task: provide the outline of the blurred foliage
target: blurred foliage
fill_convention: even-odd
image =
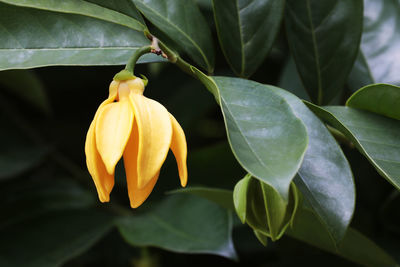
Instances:
[[[6,0],[0,2],[0,21],[9,32],[0,29],[0,71],[0,90],[0,266],[124,266],[147,267],[170,266],[251,266],[395,266],[400,260],[400,211],[399,178],[399,93],[397,86],[379,85],[365,87],[352,96],[346,107],[320,107],[306,101],[309,111],[299,98],[321,104],[345,105],[349,96],[362,86],[376,82],[390,82],[398,85],[399,23],[400,12],[398,0],[358,0],[345,1],[288,0],[285,7],[280,1],[249,1],[249,13],[240,12],[245,0],[225,7],[216,0],[189,1],[185,7],[177,0],[169,0],[167,6],[158,1],[67,1],[61,6],[46,0],[34,2]],[[124,64],[133,52],[148,41],[140,30],[150,30],[172,49],[200,67],[219,76],[244,76],[256,81],[208,76],[197,70],[197,80],[153,55],[143,57],[142,62],[158,62],[138,65],[135,70],[149,79],[145,95],[163,104],[178,120],[185,132],[188,144],[189,188],[177,190],[180,181],[171,152],[161,170],[160,179],[148,200],[139,209],[129,209],[123,164],[117,165],[116,180],[110,203],[100,204],[96,198],[96,191],[86,167],[83,147],[87,130],[98,106],[107,96],[109,82],[123,66],[100,66]],[[275,182],[259,165],[255,167],[245,149],[246,140],[239,135],[257,131],[260,120],[280,128],[281,135],[274,139],[266,135],[247,144],[279,175]],[[317,116],[342,131],[339,147]],[[232,191],[246,174],[256,184],[249,190]],[[297,173],[287,205],[278,187],[289,187]],[[243,39],[257,47],[263,40],[267,43],[258,53],[244,44]],[[220,26],[232,16],[237,19],[230,24]],[[264,12],[271,13],[269,20],[262,21]],[[271,85],[276,85],[293,93],[296,97]],[[252,227],[240,223],[234,207],[241,219]],[[383,101],[385,108],[381,109],[376,99]],[[63,32],[56,28],[57,23],[67,30]],[[250,96],[242,102],[242,93]],[[228,44],[240,42],[236,48]],[[14,69],[37,67],[31,70]]]

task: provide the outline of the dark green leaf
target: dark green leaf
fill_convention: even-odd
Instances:
[[[85,190],[74,181],[65,179],[22,179],[17,182],[4,185],[0,188],[0,228],[26,219],[41,214],[51,211],[71,209],[86,208],[94,203],[95,197],[91,192]]]
[[[210,31],[205,20],[199,10],[194,1],[167,0],[163,1],[155,0],[133,0],[137,7],[149,21],[175,41],[175,43],[183,49],[192,60],[210,73],[213,72],[214,64],[214,52],[211,35]]]
[[[8,120],[4,114],[0,114],[0,122],[3,126],[0,132],[0,180],[12,178],[17,176],[39,165],[43,161],[50,150],[50,148],[46,146],[41,146],[29,141],[25,134],[11,123]]]
[[[363,30],[361,42],[360,51],[352,71],[349,77],[349,86],[354,91],[366,85],[373,83],[388,83],[400,85],[400,62],[397,55],[400,48],[400,6],[397,0],[364,0],[364,17]]]
[[[360,264],[364,266],[377,267],[393,267],[398,266],[392,257],[389,255],[372,241],[354,229],[349,228],[344,237],[340,245],[336,247],[336,242],[331,237],[325,227],[312,212],[306,209],[300,209],[297,215],[292,229],[288,228],[288,235],[324,250],[341,256],[349,260]]]
[[[247,77],[254,73],[263,61],[270,50],[277,34],[282,20],[285,1],[279,0],[237,0],[227,1],[213,0],[213,5],[216,25],[221,46],[227,60],[236,74],[243,77]]]
[[[304,85],[313,101],[321,104],[330,102],[342,89],[352,68],[355,59],[357,55],[362,30],[363,6],[363,0],[349,0],[345,1],[337,0],[288,0],[286,6],[286,13],[285,17],[287,37],[289,42],[290,48],[293,55],[300,75]]]
[[[331,106],[322,108],[307,102],[310,109],[323,120],[327,122],[339,130],[348,138],[353,142],[360,152],[366,156],[366,157],[382,176],[397,188],[400,189],[400,155],[398,147],[400,146],[400,123],[399,121],[369,112],[347,107]]]
[[[105,234],[112,228],[112,217],[94,210],[66,210],[64,211],[51,212],[42,216],[27,220],[18,224],[12,225],[0,231],[1,238],[0,243],[0,265],[6,267],[24,266],[25,267],[55,267],[80,254],[88,249]]]
[[[18,96],[27,102],[39,109],[43,112],[48,114],[50,111],[50,106],[48,100],[47,95],[43,86],[41,82],[36,75],[32,72],[25,70],[11,70],[7,71],[0,72],[0,81],[1,89],[5,89],[14,94]]]
[[[134,5],[125,0],[121,0],[117,3],[103,0],[64,0],[60,2],[51,0],[37,0],[33,1],[27,0],[0,0],[2,2],[13,5],[51,11],[72,14],[76,14],[99,19],[121,25],[139,31],[143,31],[146,27],[140,15],[135,9]]]
[[[215,188],[203,187],[189,187],[187,188],[179,189],[168,192],[171,193],[185,193],[195,195],[209,200],[210,201],[218,204],[224,208],[230,210],[234,210],[233,198],[232,191],[224,189]]]
[[[400,120],[400,87],[392,85],[386,84],[373,84],[362,88],[356,92],[350,97],[346,103],[346,105],[350,107],[357,108],[369,111],[383,115],[395,119]]]
[[[286,91],[272,88],[276,93],[284,97],[296,115],[302,120],[306,127],[309,137],[309,144],[302,164],[295,181],[296,184],[313,209],[320,220],[325,226],[336,243],[340,242],[344,235],[352,217],[355,205],[355,191],[352,173],[349,165],[340,147],[322,122],[305,106],[301,100]]]
[[[13,6],[0,3],[0,36],[0,70],[28,68],[53,65],[124,65],[136,49],[149,44],[149,40],[140,32],[115,24],[75,14],[59,13],[36,9]],[[151,55],[145,55],[141,61],[142,63],[161,59]]]
[[[192,185],[204,185],[216,187],[232,188],[236,183],[245,173],[245,172],[233,155],[228,142],[223,142],[214,145],[191,151],[190,155],[188,158],[188,168],[190,171],[190,180]]]
[[[223,77],[210,77],[202,76],[196,72],[211,92],[217,93],[223,114],[230,144],[235,155],[242,167],[255,177],[272,186],[287,201],[290,184],[301,164],[308,142],[307,132],[305,126],[295,114],[285,99],[274,92],[273,86],[265,85],[244,79]]]
[[[231,236],[232,228],[232,219],[231,212],[208,200],[187,194],[178,194],[170,197],[152,210],[145,214],[122,218],[118,223],[118,227],[122,235],[127,242],[135,246],[154,246],[177,252],[194,253],[206,253],[219,255],[230,258],[236,258],[236,253],[233,247]]]
[[[311,101],[302,83],[295,64],[294,60],[290,57],[283,69],[279,79],[278,86],[292,93],[301,99],[308,101]]]

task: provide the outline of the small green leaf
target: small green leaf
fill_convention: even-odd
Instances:
[[[298,207],[300,199],[296,188],[293,183],[291,187],[289,201],[286,203],[279,193],[270,186],[254,178],[247,174],[235,187],[234,194],[234,200],[235,208],[240,219],[245,222],[258,234],[269,237],[274,241],[278,240],[284,234],[286,229],[292,222]],[[263,239],[261,238],[260,242],[265,243]],[[256,236],[259,238],[262,236]]]
[[[350,107],[357,108],[380,114],[395,119],[400,120],[400,87],[388,84],[374,84],[363,87],[356,92],[347,100],[346,105]]]
[[[301,208],[296,217],[293,227],[288,229],[288,235],[326,251],[336,254],[349,260],[364,266],[374,267],[378,266],[383,267],[393,267],[398,266],[394,259],[372,241],[354,229],[353,228],[349,228],[339,246],[336,246],[336,242],[331,237],[329,233],[314,214],[309,209]]]
[[[192,60],[210,73],[212,73],[214,68],[214,51],[211,34],[206,22],[199,9],[194,1],[167,0],[163,1],[153,0],[133,0],[137,7],[149,21],[171,38]]]
[[[4,89],[18,96],[24,100],[37,108],[46,114],[50,113],[50,107],[47,96],[46,92],[43,85],[37,76],[32,72],[25,70],[10,70],[6,71],[0,72],[0,83],[1,89]]]
[[[285,23],[288,42],[302,80],[304,85],[313,101],[320,104],[325,104],[330,102],[334,97],[340,93],[343,88],[357,55],[362,31],[363,7],[363,0],[349,0],[345,1],[337,0],[327,0],[323,1],[317,0],[288,0],[286,6]]]
[[[265,235],[261,232],[256,230],[253,230],[254,234],[260,242],[261,243],[265,246],[267,246],[268,240],[268,236]]]
[[[268,1],[252,0],[248,1],[238,0],[227,1],[213,0],[214,16],[220,43],[225,56],[234,71],[238,76],[247,77],[254,73],[263,61],[270,50],[276,37],[282,21],[285,1],[279,0],[266,0]]]
[[[60,266],[70,259],[82,253],[87,250],[111,229],[112,225],[112,217],[106,214],[93,210],[62,210],[64,211],[50,212],[42,216],[36,217],[2,229],[0,232],[1,237],[0,244],[1,255],[0,260],[0,265],[6,267],[24,266],[25,267],[53,267]]]
[[[321,107],[306,102],[309,108],[318,116],[323,120],[335,127],[354,143],[357,148],[371,163],[382,176],[398,189],[400,189],[400,155],[398,147],[400,146],[400,122],[377,114],[348,107],[335,106]]]
[[[242,223],[246,223],[247,207],[247,199],[249,184],[252,178],[251,174],[248,174],[236,184],[233,193],[233,197],[235,209],[238,216]]]
[[[238,161],[250,174],[273,187],[287,201],[290,184],[301,164],[308,142],[308,138],[305,126],[299,118],[295,115],[285,99],[274,92],[274,87],[243,79],[223,77],[210,77],[206,78],[199,76],[206,81],[205,85],[209,87],[209,91],[218,92],[219,100],[224,118],[229,141],[232,149]]]
[[[364,0],[364,15],[363,30],[359,54],[348,79],[348,84],[353,92],[364,86],[373,83],[387,83],[400,85],[400,62],[397,55],[400,48],[400,7],[397,0]]]
[[[296,115],[302,120],[306,127],[309,137],[309,144],[302,164],[295,179],[296,184],[318,217],[332,236],[336,243],[339,243],[342,239],[352,218],[355,206],[355,188],[352,173],[348,162],[340,147],[322,122],[304,105],[302,101],[293,95],[286,91],[273,88],[276,93],[284,97]]]
[[[205,199],[187,194],[178,194],[172,196],[145,214],[132,216],[123,218],[118,221],[118,229],[125,240],[130,244],[136,246],[153,246],[176,252],[189,253],[203,253],[214,254],[234,259],[237,257],[233,246],[231,237],[232,227],[232,219],[231,212],[226,210],[220,206]]]
[[[32,8],[56,12],[81,15],[94,18],[99,19],[121,25],[138,31],[142,31],[146,29],[143,20],[138,12],[134,10],[136,8],[131,4],[127,3],[125,0],[119,1],[119,4],[113,3],[108,3],[103,0],[90,0],[86,1],[82,0],[64,0],[60,2],[51,0],[37,0],[33,1],[27,0],[0,0],[1,2],[16,6]],[[124,10],[130,15],[125,15],[121,10]],[[121,9],[122,3],[126,5]],[[117,11],[113,10],[113,8],[120,9]]]
[[[150,43],[143,33],[112,23],[80,15],[54,12],[8,5],[0,2],[0,36],[0,70],[13,69],[22,69],[55,65],[122,65],[126,64],[131,55],[139,48]],[[160,57],[153,55],[147,55],[141,58],[140,62],[160,61]]]

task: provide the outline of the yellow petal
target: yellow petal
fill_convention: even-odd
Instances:
[[[117,163],[122,156],[122,155],[131,132],[133,120],[133,111],[129,101],[127,99],[119,102],[111,103],[102,107],[96,120],[95,132],[96,138],[96,143],[98,151],[99,152],[109,174],[113,174]]]
[[[107,99],[101,103],[96,113],[87,133],[85,144],[85,148],[86,160],[88,170],[91,175],[96,187],[100,201],[103,202],[108,202],[110,198],[110,193],[114,185],[114,175],[108,174],[105,167],[100,155],[97,150],[95,132],[95,128],[96,120],[99,114],[99,111],[106,105],[113,102],[116,99],[119,82],[114,81],[110,83],[109,91],[109,95]]]
[[[137,122],[139,139],[137,167],[138,183],[138,188],[142,189],[156,176],[165,160],[171,143],[172,133],[172,126],[168,111],[159,103],[153,100],[147,98],[139,94],[131,93],[130,97],[135,113],[135,121]]]
[[[118,86],[119,88],[120,82],[118,81],[113,81],[110,83],[109,90],[109,96],[107,100],[109,100],[108,104],[109,103],[110,103],[114,101],[116,99],[118,91]]]
[[[98,153],[95,141],[95,119],[91,124],[87,134],[85,146],[86,161],[89,172],[91,175],[96,187],[100,201],[103,202],[108,202],[110,198],[109,196],[112,189],[114,185],[114,176],[107,173],[106,169],[103,163],[99,153]]]
[[[180,180],[183,187],[185,187],[187,183],[187,166],[186,162],[187,156],[187,145],[185,135],[183,130],[179,124],[174,117],[170,114],[171,121],[173,132],[172,138],[171,145],[170,147],[176,159],[178,167]]]
[[[127,181],[129,200],[130,198],[130,204],[132,208],[137,208],[145,201],[152,191],[157,181],[159,174],[159,172],[154,176],[144,188],[140,189],[138,187],[137,165],[138,145],[138,132],[137,127],[135,122],[133,128],[131,135],[123,155]]]

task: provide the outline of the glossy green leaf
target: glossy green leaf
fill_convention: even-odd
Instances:
[[[288,42],[302,80],[304,85],[313,101],[320,104],[329,103],[334,97],[340,93],[343,88],[357,55],[362,31],[363,5],[363,0],[349,0],[345,1],[337,0],[327,0],[323,1],[317,0],[288,0],[286,4],[285,24]]]
[[[7,71],[0,72],[0,90],[3,89],[8,91],[13,94],[18,96],[25,101],[43,112],[48,114],[50,111],[50,105],[48,101],[47,95],[43,85],[39,79],[34,73],[27,70],[11,70]]]
[[[8,225],[17,223],[50,211],[87,208],[95,203],[95,195],[91,192],[86,190],[74,181],[70,179],[37,179],[22,179],[15,183],[3,184],[0,189],[0,229]]]
[[[381,248],[372,241],[353,228],[349,228],[339,246],[336,246],[336,242],[331,237],[329,233],[316,216],[309,210],[304,208],[299,210],[292,228],[288,228],[288,235],[324,250],[338,255],[356,263],[360,264],[364,266],[374,267],[378,266],[383,267],[394,267],[398,266],[394,259]]]
[[[232,227],[232,219],[231,212],[226,210],[220,206],[205,199],[187,194],[178,194],[170,197],[145,214],[141,215],[136,214],[132,216],[122,218],[118,223],[118,229],[125,240],[130,244],[136,246],[153,246],[176,252],[189,253],[203,253],[214,254],[230,258],[237,258],[236,253],[234,249],[231,237]]]
[[[149,44],[149,40],[140,32],[115,24],[79,15],[53,12],[43,10],[13,6],[0,3],[0,36],[0,70],[11,69],[20,69],[54,65],[124,65],[136,49]],[[147,62],[161,59],[153,55],[142,56],[141,62]]]
[[[112,228],[112,217],[94,210],[62,210],[64,211],[51,212],[41,216],[26,220],[18,224],[12,225],[1,230],[0,248],[1,252],[0,257],[0,265],[6,267],[24,266],[25,267],[54,267],[62,265],[63,263],[87,250]]]
[[[400,46],[400,7],[397,0],[364,0],[364,17],[363,30],[359,54],[352,70],[350,74],[348,84],[351,89],[355,91],[362,87],[372,83],[388,83],[400,85],[400,63],[398,53]]]
[[[218,204],[224,208],[228,210],[234,210],[232,191],[224,189],[217,188],[201,187],[186,187],[188,188],[179,189],[168,192],[171,193],[184,193],[193,195],[201,197]]]
[[[272,88],[276,93],[284,97],[296,115],[302,120],[306,127],[309,137],[309,144],[301,166],[295,179],[296,184],[320,220],[325,226],[335,242],[339,243],[343,237],[352,218],[355,206],[355,188],[352,173],[349,164],[340,147],[322,122],[304,105],[302,101],[287,91]]]
[[[285,1],[279,0],[239,0],[227,1],[213,0],[214,15],[220,43],[225,56],[231,67],[238,76],[247,77],[254,73],[263,61],[270,50],[276,37],[282,21]]]
[[[350,107],[357,108],[369,111],[383,115],[395,119],[400,120],[400,87],[392,85],[386,84],[372,84],[374,85],[369,85],[362,88],[356,92],[347,100],[346,105]]]
[[[214,68],[214,50],[210,31],[204,18],[203,17],[194,1],[166,0],[165,1],[153,0],[133,0],[137,8],[142,12],[145,17],[174,41],[192,60],[210,73],[212,73]]]
[[[400,152],[398,147],[400,146],[400,122],[377,114],[348,107],[330,106],[322,108],[307,102],[310,109],[323,120],[335,127],[351,140],[360,152],[366,156],[366,157],[382,176],[385,178],[398,189],[400,189]]]
[[[95,0],[64,0],[60,2],[51,0],[37,0],[33,1],[27,0],[0,0],[0,2],[6,3],[12,5],[32,8],[56,12],[81,15],[94,18],[99,19],[121,25],[139,31],[143,31],[146,27],[143,20],[133,4],[125,0],[120,0],[116,3],[115,1]]]
[[[274,92],[273,86],[265,85],[255,82],[238,78],[218,77],[202,77],[204,83],[208,86],[210,91],[218,93],[220,104],[224,118],[229,142],[236,157],[242,167],[255,177],[275,188],[287,202],[290,184],[301,164],[308,142],[307,132],[305,126],[295,114],[285,99]]]

